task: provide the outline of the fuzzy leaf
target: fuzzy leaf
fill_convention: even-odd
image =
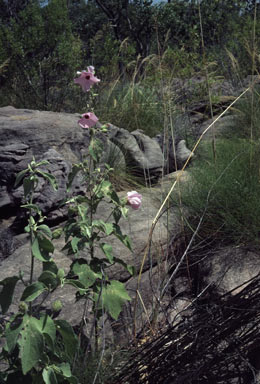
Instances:
[[[73,264],[72,271],[78,276],[80,283],[82,283],[85,289],[88,288],[93,285],[98,277],[100,277],[100,274],[95,273],[90,267],[84,259],[84,261],[80,260],[78,260]]]
[[[99,188],[105,196],[110,196],[111,194],[111,182],[107,180],[103,180],[101,184],[100,186],[99,184]]]
[[[46,257],[48,253],[53,253],[54,251],[54,247],[52,243],[47,237],[43,236],[44,237],[39,237],[39,245],[42,252],[43,250],[46,254],[45,258]]]
[[[130,301],[131,299],[128,294],[123,283],[120,282],[115,280],[112,280],[108,285],[104,287],[102,291],[101,298],[103,300],[103,304],[108,313],[110,314],[113,319],[117,320],[120,313],[122,309],[123,304],[127,301]]]
[[[106,243],[101,243],[100,246],[101,249],[104,253],[110,263],[112,264],[114,260],[113,255],[113,250],[111,245]]]
[[[88,150],[90,155],[94,161],[95,162],[97,163],[99,160],[102,153],[102,146],[101,142],[97,139],[92,139],[89,146]]]
[[[73,253],[77,253],[78,251],[78,243],[79,243],[81,239],[75,236],[76,237],[73,237],[70,243],[71,244],[71,248],[73,252]]]
[[[51,230],[47,225],[43,224],[38,226],[38,230],[42,232],[43,234],[49,238],[52,238],[52,232]]]
[[[79,172],[80,172],[81,168],[76,164],[77,165],[73,165],[72,170],[69,175],[68,178],[67,190],[68,192],[70,188],[74,180],[74,179]]]
[[[28,169],[26,169],[21,171],[17,174],[14,187],[16,187],[24,177],[28,171]]]
[[[30,302],[32,301],[40,295],[40,294],[46,290],[47,290],[47,287],[41,282],[36,282],[26,287],[22,295],[21,300],[21,301],[25,301]]]
[[[30,203],[22,205],[21,204],[21,208],[24,208],[29,210],[33,210],[38,214],[40,215],[40,211],[41,212],[39,208],[36,204],[28,204]]]
[[[114,219],[116,224],[118,224],[119,221],[122,215],[122,213],[120,209],[119,208],[115,208],[117,209],[114,209],[113,214]]]
[[[54,322],[51,317],[46,314],[41,316],[40,319],[41,330],[43,334],[47,334],[51,339],[53,343],[55,342],[56,338],[56,328]]]
[[[27,177],[23,179],[23,186],[24,192],[24,196],[27,197],[33,189],[34,182],[28,177]]]
[[[87,289],[85,289],[85,287],[80,281],[72,279],[66,279],[65,282],[65,284],[71,285],[71,286],[75,287],[78,291],[80,295],[84,295],[87,291]]]
[[[51,174],[44,172],[40,170],[37,170],[37,173],[40,175],[45,179],[49,181],[55,191],[58,189],[57,181],[56,180],[55,176],[54,176]]]
[[[43,271],[49,271],[55,274],[59,273],[58,272],[58,268],[55,262],[53,261],[48,261],[42,264],[43,268]]]
[[[73,330],[73,329],[69,323],[64,320],[56,320],[55,323],[57,331],[61,334],[66,353],[70,358],[74,358],[76,351],[77,353],[78,345],[78,339]]]
[[[103,232],[107,235],[113,234],[114,228],[112,223],[106,223],[102,220],[101,219],[99,220],[93,220],[92,225],[97,228]]]
[[[39,235],[35,237],[32,244],[32,253],[34,257],[43,262],[49,262],[50,258],[49,253],[53,253],[54,251],[54,247],[51,241],[46,237],[40,237],[40,235]]]
[[[41,331],[41,321],[31,316],[25,315],[23,322],[23,329],[21,332],[21,339],[19,340],[21,360],[22,364],[22,371],[24,375],[28,372],[39,363],[43,356],[44,341],[42,332]]]
[[[54,371],[52,367],[47,367],[45,368],[44,369],[42,375],[44,382],[44,383],[49,384],[58,384],[58,383],[55,372]]]
[[[110,197],[112,201],[116,203],[118,205],[120,204],[120,200],[117,194],[113,189],[111,193],[110,192]]]
[[[136,271],[135,272],[135,267],[125,263],[122,259],[118,258],[114,258],[114,262],[116,262],[120,264],[133,276],[134,276]]]
[[[20,314],[18,315],[16,315],[12,322],[8,323],[6,326],[5,333],[6,341],[5,350],[7,350],[9,354],[11,354],[17,343],[18,338],[21,330],[23,326],[23,317],[22,319]]]
[[[2,313],[4,314],[8,311],[10,304],[11,306],[14,291],[16,284],[19,279],[19,277],[17,276],[11,276],[13,277],[8,277],[1,281],[0,282],[0,286],[2,285],[3,287],[0,294],[0,305],[2,309]]]
[[[123,235],[119,226],[120,225],[114,224],[113,223],[114,229],[114,233],[117,238],[130,250],[132,251],[130,240],[128,236],[127,235]]]
[[[72,376],[70,367],[69,363],[62,363],[58,365],[58,368],[62,373],[64,377],[70,377]]]
[[[39,244],[38,237],[35,237],[33,241],[31,249],[32,251],[33,256],[39,260],[43,262],[48,261],[49,261],[49,258],[43,257],[46,256],[42,254],[40,248]]]
[[[50,271],[43,271],[41,275],[39,276],[38,281],[42,282],[45,286],[51,289],[53,289],[57,287],[59,282],[57,278],[56,274]]]

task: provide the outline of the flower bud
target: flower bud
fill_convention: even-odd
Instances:
[[[59,312],[62,308],[62,304],[60,300],[57,300],[53,302],[52,305],[52,311],[55,312]]]
[[[23,301],[21,303],[20,301],[19,307],[19,311],[24,314],[26,313],[28,309],[28,305]]]

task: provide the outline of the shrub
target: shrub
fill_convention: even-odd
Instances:
[[[96,110],[99,115],[102,115],[103,121],[108,121],[113,124],[131,131],[138,129],[142,129],[144,133],[152,137],[162,130],[164,121],[163,104],[157,96],[157,88],[153,87],[144,87],[141,82],[136,84],[134,83],[122,83],[118,83],[111,91],[103,92],[98,106],[96,106]]]

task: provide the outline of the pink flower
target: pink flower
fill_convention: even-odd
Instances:
[[[131,206],[134,210],[138,210],[140,208],[142,199],[142,195],[136,192],[136,191],[132,191],[127,193],[127,204]]]
[[[97,123],[98,119],[95,115],[94,113],[90,112],[82,115],[82,117],[78,122],[79,125],[83,128],[90,128],[94,126]]]
[[[74,83],[78,84],[83,88],[81,89],[85,92],[89,91],[92,86],[96,83],[101,82],[99,81],[101,80],[94,76],[94,68],[93,66],[89,66],[88,68],[87,66],[87,71],[85,70],[76,73],[81,76],[77,77],[79,78],[74,79]]]

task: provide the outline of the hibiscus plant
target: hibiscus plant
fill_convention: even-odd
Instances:
[[[98,349],[99,332],[98,321],[106,314],[117,320],[124,303],[130,299],[123,283],[109,278],[108,269],[118,262],[133,275],[133,268],[120,259],[115,257],[109,239],[114,235],[131,251],[131,244],[128,236],[122,233],[119,224],[120,218],[127,216],[127,204],[135,210],[140,208],[142,197],[137,191],[128,192],[126,197],[120,199],[109,180],[109,175],[112,170],[108,165],[101,165],[102,145],[96,136],[98,130],[95,126],[98,120],[93,111],[84,114],[78,122],[80,129],[89,129],[90,141],[88,155],[78,164],[73,165],[68,181],[68,192],[76,176],[82,178],[82,182],[85,186],[85,192],[67,199],[64,203],[68,212],[68,219],[63,228],[65,243],[63,250],[73,257],[68,274],[56,264],[54,253],[54,240],[61,231],[53,231],[46,223],[43,213],[35,201],[35,192],[41,177],[47,180],[54,189],[58,188],[55,177],[41,169],[47,162],[33,159],[26,169],[17,174],[16,185],[23,183],[25,203],[21,206],[28,211],[28,223],[25,229],[30,239],[30,273],[27,279],[21,271],[16,275],[1,280],[0,304],[3,315],[0,322],[0,335],[5,342],[0,354],[0,383],[13,383],[22,379],[24,383],[79,383],[75,373],[75,363],[79,357],[80,339],[84,331],[84,326],[88,320],[84,309],[80,322],[79,335],[76,335],[71,324],[62,318],[62,300],[54,300],[50,309],[44,305],[56,289],[68,285],[75,287],[75,297],[77,301],[81,300],[83,308],[91,304],[94,334],[94,349]],[[79,72],[80,76],[73,81],[81,86],[84,92],[88,92],[92,86],[100,81],[94,74],[94,69],[91,65],[87,70]],[[101,203],[110,204],[111,209],[107,218],[103,219],[98,218],[97,211]],[[17,311],[10,315],[10,308],[12,304],[15,290],[21,292]],[[42,263],[42,271],[39,276],[35,276],[35,259]],[[97,255],[98,248],[103,257]],[[101,132],[107,127],[100,127]]]

